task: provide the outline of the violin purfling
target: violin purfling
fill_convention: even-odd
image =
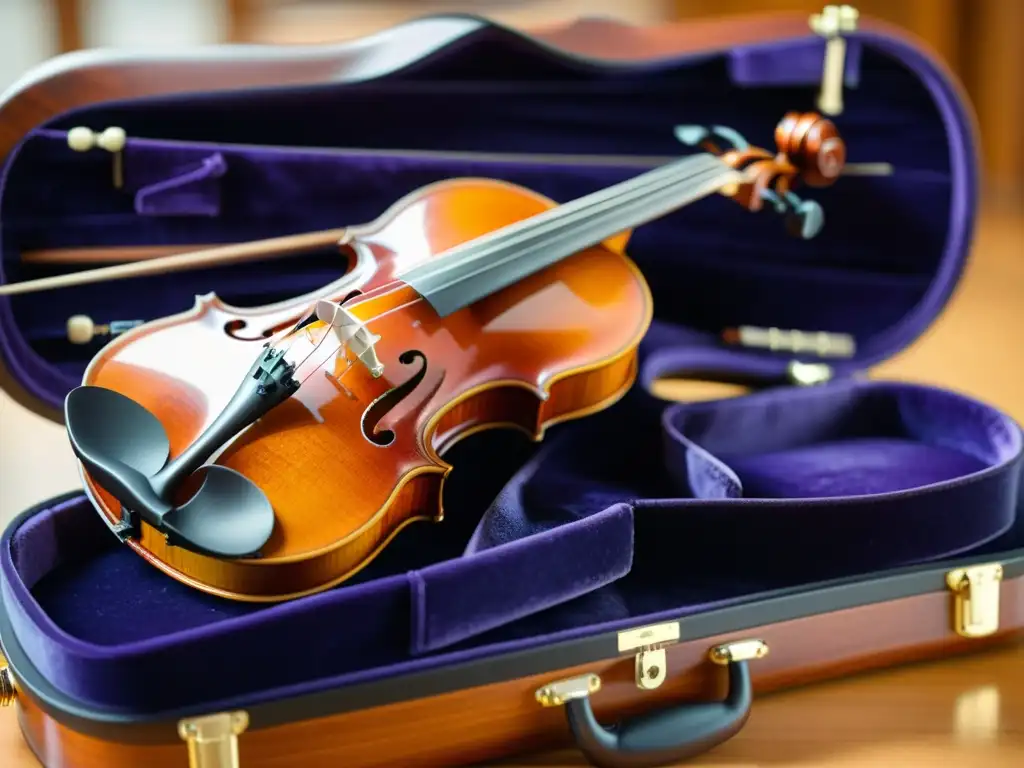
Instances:
[[[482,429],[515,428],[540,441],[551,425],[608,408],[632,386],[637,373],[637,349],[654,315],[650,290],[624,248],[633,228],[713,194],[724,194],[751,212],[767,207],[783,213],[794,234],[810,238],[823,226],[821,208],[793,194],[795,183],[824,187],[840,177],[846,150],[833,123],[815,114],[790,113],[776,126],[776,152],[750,146],[730,129],[681,126],[675,132],[681,142],[704,150],[561,206],[521,186],[493,180],[464,177],[431,184],[398,201],[376,221],[344,230],[341,246],[351,253],[355,267],[318,294],[255,309],[230,308],[211,294],[200,298],[192,310],[136,327],[116,337],[93,358],[80,385],[65,400],[65,423],[89,495],[100,515],[127,546],[172,577],[206,592],[237,600],[276,601],[310,594],[344,582],[373,559],[399,531],[416,520],[443,520],[442,487],[452,468],[441,456],[457,441]]]

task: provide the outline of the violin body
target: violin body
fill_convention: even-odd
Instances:
[[[236,437],[213,462],[241,473],[263,491],[274,510],[274,530],[257,557],[219,558],[171,545],[163,534],[142,522],[140,536],[125,541],[145,559],[177,579],[214,594],[244,600],[282,600],[312,593],[343,581],[365,566],[404,527],[416,520],[442,520],[442,484],[452,468],[441,457],[454,442],[485,428],[515,428],[540,441],[547,426],[610,406],[631,386],[636,374],[636,349],[652,317],[652,299],[643,278],[624,251],[628,232],[580,252],[443,318],[413,290],[394,278],[398,271],[504,226],[554,207],[555,203],[525,189],[493,180],[457,179],[426,187],[398,202],[376,222],[351,229],[341,246],[357,259],[342,294],[334,296],[374,334],[383,374],[376,378],[342,346],[307,375],[297,392]],[[108,344],[90,364],[82,384],[114,390],[149,410],[166,430],[173,460],[217,418],[269,336],[296,320],[307,306],[303,299],[261,310],[237,310],[211,295],[199,298],[193,310],[136,328]],[[85,487],[102,515],[114,526],[121,518],[121,504],[85,471]],[[318,320],[304,331],[323,330]]]

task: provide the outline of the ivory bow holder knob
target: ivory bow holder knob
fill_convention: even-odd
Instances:
[[[69,317],[66,324],[67,338],[71,343],[81,345],[90,343],[95,337],[104,335],[115,336],[142,324],[142,320],[114,321],[108,324],[97,324],[87,315],[80,314]]]
[[[844,109],[843,92],[846,62],[846,42],[843,36],[858,31],[859,11],[851,5],[827,5],[821,13],[812,15],[810,19],[810,26],[813,31],[826,40],[826,47],[821,86],[817,104],[820,111],[826,115],[839,115]]]
[[[85,152],[97,147],[111,153],[114,157],[114,166],[113,175],[115,188],[120,189],[123,185],[123,170],[122,153],[127,141],[126,133],[122,127],[110,127],[99,133],[95,132],[87,127],[79,126],[69,130],[67,136],[68,147],[77,152]]]

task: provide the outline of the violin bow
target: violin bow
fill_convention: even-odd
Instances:
[[[797,176],[810,186],[823,186],[825,170],[805,170],[808,160],[815,162],[814,151],[828,158],[831,151],[822,152],[821,140],[842,143],[835,135],[807,142],[816,129],[818,116],[791,114],[776,127],[777,154],[751,146],[735,130],[720,126],[681,125],[674,132],[681,143],[718,155],[729,164],[745,170],[751,180],[737,188],[721,190],[749,210],[758,211],[766,203],[785,216],[790,233],[806,238],[813,237],[823,224],[823,215],[817,202],[800,200],[790,189]],[[74,273],[0,285],[0,297],[134,277],[263,260],[304,253],[312,249],[343,245],[348,228],[336,228],[231,244],[207,245],[96,247],[49,249],[24,252],[22,263],[76,265],[115,262],[119,263]],[[618,156],[506,154],[412,150],[395,150],[393,154],[485,160],[549,161],[653,168],[680,159],[674,156]],[[845,153],[830,174],[882,176],[892,174],[892,167],[886,163],[845,164]]]
[[[233,244],[222,245],[181,252],[186,246],[177,246],[176,253],[150,258],[138,258],[128,262],[85,271],[8,284],[0,286],[0,296],[63,288],[77,285],[200,268],[207,268],[232,263],[251,262],[304,252],[316,248],[343,244],[349,228],[338,228]],[[71,252],[85,258],[71,262],[93,261],[88,252],[94,249],[75,249]],[[44,263],[58,263],[52,251]],[[161,252],[168,247],[160,245]]]

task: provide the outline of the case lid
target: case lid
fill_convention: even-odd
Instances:
[[[751,215],[724,198],[707,199],[636,230],[627,249],[652,284],[655,322],[643,346],[642,381],[700,371],[764,381],[813,381],[819,368],[792,368],[793,361],[827,363],[838,376],[862,371],[907,347],[935,320],[956,286],[971,244],[978,191],[973,122],[959,85],[943,66],[900,32],[870,20],[833,17],[828,12],[815,20],[802,16],[746,17],[642,28],[596,19],[528,35],[473,16],[445,15],[416,20],[364,39],[327,47],[219,47],[174,55],[91,51],[57,58],[29,73],[0,99],[0,154],[7,153],[0,190],[0,282],[11,283],[81,267],[25,262],[49,249],[91,246],[161,246],[236,242],[370,221],[411,189],[454,175],[495,176],[526,186],[563,202],[694,150],[680,144],[676,126],[725,126],[770,149],[776,124],[787,112],[826,109],[846,143],[848,172],[829,189],[797,192],[823,206],[825,229],[810,241],[785,235],[782,217],[771,211]],[[31,408],[58,419],[65,392],[77,385],[106,332],[189,309],[196,295],[214,292],[228,304],[258,306],[323,287],[343,268],[334,252],[299,258],[184,272],[0,298],[0,348],[5,388]],[[71,342],[98,329],[102,335],[88,344]],[[814,350],[823,338],[832,344],[826,356]]]

